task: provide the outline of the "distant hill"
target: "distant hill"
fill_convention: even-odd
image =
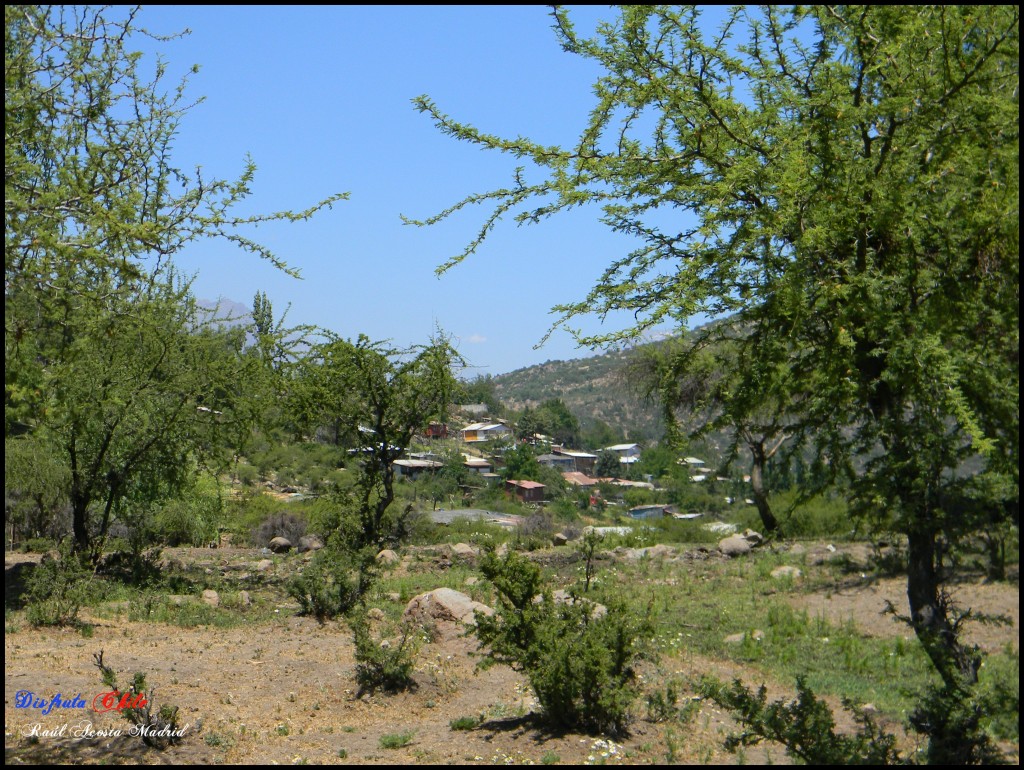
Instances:
[[[637,394],[631,390],[622,370],[635,352],[631,349],[614,351],[581,359],[551,361],[493,377],[496,396],[511,409],[520,410],[527,406],[534,407],[549,399],[560,398],[585,429],[601,419],[624,437],[629,436],[641,437],[648,441],[657,441],[664,433],[657,406],[644,404]]]

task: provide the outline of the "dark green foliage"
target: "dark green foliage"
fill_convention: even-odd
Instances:
[[[338,545],[335,541],[316,552],[313,558],[303,569],[301,573],[292,578],[287,587],[288,594],[299,603],[301,614],[312,616],[322,623],[351,611],[362,599],[376,574],[375,555],[371,548],[361,552],[353,552]]]
[[[481,570],[497,589],[498,606],[493,616],[477,615],[476,634],[486,652],[483,665],[503,663],[525,672],[543,710],[545,718],[555,725],[598,732],[624,733],[630,720],[630,709],[637,696],[633,666],[641,652],[640,646],[647,630],[634,618],[614,609],[600,617],[584,599],[556,604],[549,591],[543,590],[540,568],[512,550],[503,560],[490,551],[481,560]]]
[[[849,702],[844,700],[845,707],[853,712],[858,728],[853,736],[837,734],[831,709],[807,688],[802,678],[797,678],[797,698],[793,701],[767,701],[767,689],[763,686],[754,694],[737,679],[730,687],[708,679],[701,686],[702,694],[733,713],[743,726],[745,731],[727,739],[726,746],[731,750],[769,740],[783,744],[790,755],[812,765],[885,765],[906,763],[896,749],[896,738],[882,731],[867,714],[860,711]]]
[[[978,687],[962,687],[951,689],[944,684],[930,688],[925,694],[918,706],[910,716],[910,724],[916,730],[929,738],[927,757],[928,764],[947,766],[954,765],[979,765],[1001,763],[1005,760],[984,728],[986,715],[996,713],[1008,704],[1001,704],[978,697]],[[1013,706],[1019,717],[1019,695],[1018,702]]]
[[[44,557],[27,578],[25,596],[27,620],[35,626],[68,625],[77,622],[78,612],[101,592],[88,561],[79,553],[74,552],[69,542],[65,541],[60,548],[60,552],[57,558]]]
[[[417,649],[416,637],[410,624],[404,624],[395,640],[377,639],[370,629],[370,623],[363,611],[358,609],[348,614],[347,619],[354,636],[356,665],[356,679],[359,686],[359,693],[380,691],[395,692],[415,687],[413,674]]]
[[[616,453],[609,451],[602,451],[598,453],[598,459],[595,466],[594,475],[599,478],[617,478],[623,475],[622,465],[619,457]]]
[[[541,473],[541,467],[536,458],[536,453],[532,446],[525,444],[520,444],[504,452],[505,467],[501,473],[506,480],[538,480]]]
[[[472,716],[463,716],[450,721],[450,729],[454,731],[467,731],[475,729],[481,722],[480,718]]]

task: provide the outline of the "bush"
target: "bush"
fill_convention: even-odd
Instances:
[[[851,736],[836,733],[834,719],[830,708],[810,691],[802,678],[797,678],[797,699],[788,703],[781,701],[767,703],[766,687],[762,687],[754,694],[737,679],[730,687],[713,680],[705,680],[700,687],[702,695],[731,711],[745,729],[741,734],[727,738],[725,746],[731,750],[767,739],[782,743],[790,755],[812,765],[872,764],[877,765],[902,764],[903,760],[896,749],[896,737],[882,731],[869,716],[844,699],[844,706],[853,713],[858,726],[857,732]]]
[[[554,602],[549,591],[542,591],[540,569],[521,555],[511,552],[502,560],[489,550],[482,559],[481,569],[498,591],[498,608],[493,616],[477,615],[476,635],[487,650],[482,666],[505,663],[525,672],[547,719],[556,726],[622,734],[628,725],[630,708],[638,693],[633,686],[634,674],[633,665],[640,654],[638,643],[648,629],[632,615],[613,609],[601,617],[591,611],[592,604],[581,600],[560,604]]]
[[[347,613],[356,606],[365,594],[376,573],[375,554],[369,549],[362,553],[354,554],[329,543],[326,548],[317,551],[313,558],[300,574],[291,579],[287,587],[288,594],[300,604],[300,613],[314,617],[321,623]]]
[[[348,620],[354,636],[356,665],[356,678],[359,685],[359,694],[381,690],[396,692],[414,687],[415,683],[412,677],[417,649],[411,626],[404,624],[397,641],[375,639],[369,628],[369,623],[364,613],[355,611],[349,614]]]
[[[61,626],[75,623],[81,607],[94,600],[100,592],[99,585],[84,556],[72,552],[70,544],[62,544],[59,557],[55,559],[46,557],[31,573],[26,580],[26,619],[35,626]]]

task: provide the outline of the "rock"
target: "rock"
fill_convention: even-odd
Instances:
[[[589,614],[591,618],[599,618],[607,614],[607,608],[603,605],[593,601],[584,597],[575,597],[565,590],[560,589],[552,592],[552,599],[557,604],[564,604],[573,605],[577,603],[589,607]],[[539,595],[533,598],[534,603],[539,603],[544,600],[542,595]]]
[[[727,556],[734,557],[748,554],[753,549],[750,542],[743,535],[732,535],[720,541],[719,546],[720,551]]]
[[[376,559],[378,562],[386,566],[391,566],[399,563],[400,558],[394,550],[390,549],[384,549],[377,554]]]
[[[478,584],[479,580],[476,576],[470,576],[465,579],[464,584],[466,586],[472,586]]]
[[[369,609],[366,614],[367,619],[375,621],[383,621],[386,617],[384,612],[379,608],[374,607]]]
[[[416,596],[411,599],[404,612],[403,617],[420,623],[427,621],[438,621],[457,622],[469,625],[475,625],[474,613],[478,611],[486,615],[493,615],[493,609],[479,602],[474,601],[467,595],[449,588],[439,588]]]
[[[760,545],[764,540],[763,536],[759,533],[748,528],[742,535],[753,546]]]
[[[450,547],[451,549],[452,559],[467,562],[471,562],[475,561],[477,554],[476,550],[470,545],[463,543],[458,543]]]
[[[303,536],[299,541],[297,550],[301,553],[309,552],[319,550],[324,547],[324,542],[317,536],[312,535],[308,536]]]
[[[292,549],[293,545],[289,539],[280,536],[274,537],[276,538],[271,539],[268,545],[272,552],[277,554],[286,553]]]
[[[248,591],[242,589],[238,595],[240,604],[245,607],[251,606],[252,602],[251,597]]]
[[[771,571],[770,575],[773,578],[779,579],[787,577],[795,579],[801,577],[802,573],[799,568],[791,566],[779,566]]]
[[[207,589],[202,592],[201,597],[202,601],[212,607],[218,607],[220,602],[219,594],[215,590]]]
[[[730,644],[742,644],[748,635],[747,633],[738,633],[725,637],[723,641]],[[759,630],[754,630],[748,634],[751,639],[758,642],[762,641],[765,635],[763,631]]]
[[[259,572],[264,572],[270,570],[273,566],[273,562],[268,559],[263,559],[256,563],[254,569]]]
[[[560,532],[553,535],[552,542],[553,546],[562,546],[568,544],[568,537],[563,533]]]
[[[397,592],[389,592],[386,597],[389,601],[397,603],[401,601],[401,594]]]

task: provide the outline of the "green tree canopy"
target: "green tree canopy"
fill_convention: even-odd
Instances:
[[[212,179],[174,164],[174,137],[190,105],[186,95],[187,80],[167,86],[165,65],[158,60],[152,78],[146,76],[146,58],[136,50],[138,9],[69,6],[9,6],[5,8],[5,428],[8,435],[33,434],[57,450],[68,472],[76,542],[80,550],[102,540],[113,512],[133,495],[158,495],[178,485],[212,434],[199,422],[226,414],[214,393],[217,383],[208,362],[216,346],[206,340],[186,282],[176,275],[172,260],[191,243],[208,237],[221,238],[292,273],[278,256],[246,235],[246,227],[266,221],[301,221],[346,196],[332,195],[302,211],[240,216],[234,210],[249,194],[256,166],[247,158],[237,180]]]
[[[790,392],[805,431],[834,469],[850,473],[856,507],[908,536],[908,589],[913,627],[951,694],[975,681],[981,657],[961,644],[944,589],[943,540],[958,538],[977,518],[956,513],[973,507],[1016,520],[1019,494],[1019,15],[1015,6],[871,6],[735,7],[715,32],[706,32],[696,7],[624,6],[589,39],[577,34],[565,9],[553,10],[557,38],[567,52],[595,61],[604,71],[595,84],[595,105],[575,145],[555,148],[522,138],[503,139],[446,116],[427,96],[414,100],[444,134],[531,161],[543,174],[539,182],[520,168],[510,187],[470,196],[421,224],[436,222],[472,204],[493,204],[493,210],[466,249],[439,267],[442,272],[475,251],[504,214],[529,223],[583,204],[597,204],[605,224],[640,244],[608,267],[585,298],[556,308],[567,325],[577,316],[628,311],[638,320],[631,328],[581,339],[586,345],[633,337],[659,323],[683,324],[696,314],[737,315],[750,346],[764,345],[778,352],[761,357],[742,357],[748,382],[785,362],[792,372]],[[931,760],[958,763],[965,742],[952,730],[931,736]],[[968,474],[968,459],[982,470]]]

